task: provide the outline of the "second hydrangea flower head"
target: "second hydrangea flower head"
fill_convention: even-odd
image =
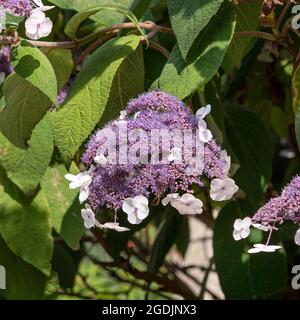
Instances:
[[[212,107],[208,106],[201,109],[193,116],[185,104],[172,96],[160,91],[153,91],[144,94],[130,101],[126,109],[122,111],[119,118],[107,124],[105,128],[97,131],[91,138],[81,160],[88,170],[76,176],[67,175],[66,178],[71,181],[70,187],[80,187],[80,199],[88,202],[86,210],[96,213],[99,207],[107,207],[116,211],[122,210],[131,224],[138,224],[149,215],[149,204],[153,203],[173,206],[181,214],[202,214],[203,202],[194,195],[194,187],[205,188],[205,180],[211,180],[210,196],[215,201],[229,200],[238,190],[233,179],[229,178],[230,159],[226,151],[221,148],[214,139],[205,121],[205,117],[210,113]],[[96,222],[85,224],[91,227],[98,226]],[[83,219],[88,216],[83,212]]]
[[[300,246],[300,176],[295,176],[287,186],[285,186],[280,196],[273,198],[262,207],[256,213],[252,218],[248,217],[241,219],[237,219],[234,224],[233,236],[236,241],[246,238],[250,235],[250,227],[253,227],[269,233],[269,234],[266,244],[255,244],[254,247],[248,250],[249,253],[269,252],[273,252],[281,248],[280,246],[269,245],[272,234],[282,224],[287,221],[290,221],[296,224],[299,228],[296,233],[294,239],[295,243]]]

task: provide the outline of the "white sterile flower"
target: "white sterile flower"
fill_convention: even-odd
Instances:
[[[196,112],[196,116],[199,117],[201,117],[203,119],[209,114],[211,113],[211,105],[209,104],[206,106],[201,108]]]
[[[81,215],[84,220],[84,224],[85,228],[90,229],[95,226],[96,222],[96,219],[94,214],[92,210],[89,206],[85,206],[87,207],[85,209],[81,209]]]
[[[270,230],[270,228],[261,224],[257,223],[253,223],[252,225],[253,227],[262,231],[265,231],[266,232]]]
[[[105,166],[106,166],[108,161],[107,159],[102,153],[98,152],[97,151],[95,158],[94,156],[94,161],[95,163],[100,165],[104,167]]]
[[[173,161],[178,161],[182,159],[182,155],[181,150],[180,148],[175,148],[175,147],[171,149],[168,156],[168,161],[172,162]]]
[[[43,2],[40,0],[31,0],[37,8],[42,10],[43,11],[47,11],[55,7],[56,6],[44,6]]]
[[[53,25],[52,21],[47,17],[41,8],[40,8],[33,10],[32,13],[25,23],[26,32],[26,36],[31,39],[38,40],[36,39],[42,38],[47,36],[51,33]]]
[[[66,178],[69,182],[70,180],[69,188],[72,189],[80,188],[80,193],[79,197],[80,203],[81,203],[87,200],[89,196],[89,187],[92,182],[92,178],[89,173],[89,172],[85,171],[87,172],[82,172],[77,175],[67,174],[65,176],[65,180]]]
[[[274,245],[258,244],[254,244],[254,247],[248,250],[247,252],[251,254],[263,252],[274,252],[279,249],[283,247]]]
[[[179,197],[179,194],[177,193],[172,193],[174,194],[169,194],[162,200],[162,204],[163,206],[167,206],[171,201]]]
[[[180,197],[174,198],[176,199],[171,199],[170,204],[176,209],[177,209],[180,214],[185,215],[191,215],[200,214],[204,211],[202,210],[203,204],[201,200],[196,198],[191,194],[186,193]]]
[[[243,219],[236,219],[234,223],[234,227],[233,236],[234,240],[238,241],[240,240],[248,237],[250,233],[250,228],[252,224],[251,218],[249,217],[247,217]]]
[[[234,180],[230,178],[225,178],[224,180],[217,178],[216,178],[211,181],[211,185],[210,196],[212,200],[217,201],[223,201],[231,199],[233,196],[239,189]]]
[[[206,122],[202,119],[200,119],[198,123],[199,135],[200,142],[201,141],[205,143],[209,142],[213,137],[212,133],[211,132],[207,127],[207,126]]]
[[[228,155],[226,150],[222,150],[220,154],[220,160],[224,162],[225,166],[224,164],[224,174],[228,175],[231,165],[231,157]]]
[[[119,223],[111,222],[109,222],[104,224],[99,224],[99,227],[105,229],[114,230],[118,232],[125,232],[131,230],[129,229],[128,228],[119,226]]]
[[[148,199],[144,196],[143,195],[139,195],[133,198],[128,198],[124,199],[122,207],[123,211],[128,214],[128,221],[132,224],[138,224],[142,222],[149,214],[149,209],[148,205],[149,203]]]
[[[122,110],[120,113],[119,120],[125,120],[127,116],[127,111],[126,110]]]
[[[300,229],[298,229],[295,235],[294,240],[296,244],[296,245],[300,246]]]

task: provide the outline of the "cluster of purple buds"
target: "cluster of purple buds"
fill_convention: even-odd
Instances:
[[[30,16],[31,13],[33,9],[32,4],[30,0],[0,0],[0,7],[4,8],[3,9],[16,16]]]
[[[243,219],[237,219],[234,224],[234,230],[233,235],[235,240],[240,240],[249,236],[251,226],[270,233],[266,244],[255,244],[253,248],[248,251],[249,253],[268,252],[273,252],[282,247],[279,246],[269,245],[271,237],[273,231],[277,230],[277,226],[287,221],[290,221],[300,226],[300,176],[296,176],[287,186],[285,186],[280,196],[273,198],[257,211],[255,215],[251,218],[247,217]],[[296,233],[294,239],[296,244],[300,246],[300,227]]]
[[[1,24],[0,33],[5,28],[4,23],[5,19],[5,12],[17,16],[22,16],[26,17],[25,25],[25,29],[27,37],[34,40],[48,36],[51,32],[53,25],[52,21],[47,17],[44,12],[54,8],[53,6],[44,6],[42,0],[0,0],[0,13],[1,19],[0,26]]]
[[[13,72],[13,68],[10,62],[10,47],[8,46],[3,46],[1,50],[0,51],[0,83],[1,85],[7,75],[11,74]]]
[[[238,189],[233,179],[228,177],[231,161],[226,151],[221,149],[215,140],[204,119],[211,113],[211,105],[202,108],[193,116],[185,104],[173,96],[160,91],[152,91],[141,95],[128,103],[126,110],[122,111],[119,118],[108,123],[104,128],[97,131],[91,138],[81,160],[87,169],[76,176],[68,174],[65,178],[70,181],[70,188],[80,188],[79,202],[87,201],[86,208],[81,211],[87,228],[100,225],[94,216],[100,206],[112,209],[116,212],[121,209],[127,214],[128,220],[131,224],[138,224],[149,215],[149,203],[161,203],[165,206],[169,204],[178,210],[180,214],[190,215],[202,213],[203,202],[194,195],[194,187],[205,188],[204,177],[211,181],[210,188],[210,197],[216,201],[223,201],[231,199]],[[115,222],[100,227],[124,231],[118,224],[115,217]]]

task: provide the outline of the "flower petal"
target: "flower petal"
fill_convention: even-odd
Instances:
[[[235,230],[240,231],[243,227],[243,220],[241,219],[236,219],[233,226]]]
[[[240,231],[236,230],[234,230],[233,233],[233,237],[235,241],[238,241],[242,239]]]
[[[89,195],[89,189],[88,187],[86,188],[81,188],[79,196],[79,200],[81,204],[82,203],[88,199]]]
[[[148,217],[149,213],[149,207],[143,204],[141,204],[139,208],[137,210],[137,215],[138,219],[143,220],[147,217]]]
[[[241,230],[241,236],[243,239],[247,238],[250,234],[250,228],[245,228]]]
[[[137,196],[133,199],[133,201],[135,206],[140,204],[144,204],[144,205],[148,206],[149,202],[148,198],[143,195],[139,195]]]
[[[122,206],[122,210],[129,215],[133,214],[135,212],[135,208],[133,202],[133,198],[128,198],[124,199]]]
[[[258,248],[252,248],[247,251],[249,254],[253,254],[258,253],[262,251],[262,249]]]
[[[250,217],[245,217],[242,221],[243,228],[248,228],[252,225],[252,221]]]

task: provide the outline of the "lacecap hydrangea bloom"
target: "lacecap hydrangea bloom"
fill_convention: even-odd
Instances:
[[[110,122],[103,128],[94,133],[87,145],[86,150],[82,157],[82,161],[87,170],[76,176],[67,174],[66,178],[71,182],[70,187],[80,187],[80,202],[88,201],[86,207],[82,212],[85,225],[91,227],[98,226],[94,214],[101,206],[126,213],[130,224],[139,224],[149,215],[149,204],[154,202],[157,204],[161,201],[164,206],[171,205],[183,215],[202,214],[203,202],[193,194],[193,186],[204,188],[204,176],[211,181],[211,196],[213,200],[222,201],[230,199],[238,190],[233,179],[229,178],[230,158],[227,154],[216,142],[204,119],[211,111],[210,105],[200,109],[194,116],[184,103],[173,96],[160,91],[152,91],[141,95],[128,103],[127,108],[121,112],[119,118]],[[118,231],[126,231],[118,226],[115,219],[114,229]]]
[[[256,244],[253,248],[248,251],[249,253],[268,252],[273,252],[282,247],[269,245],[271,237],[273,231],[277,230],[277,226],[280,225],[286,221],[290,221],[300,226],[300,176],[295,176],[289,184],[284,187],[280,196],[273,198],[257,211],[255,215],[251,219],[247,217],[243,220],[239,219],[235,221],[233,235],[236,241],[237,240],[248,237],[250,233],[250,228],[251,226],[270,233],[266,244]],[[298,229],[294,238],[296,244],[300,246],[300,229]]]
[[[26,17],[25,25],[26,33],[27,37],[34,40],[48,36],[51,33],[53,25],[52,21],[47,17],[44,12],[54,8],[53,6],[45,6],[41,0],[0,0],[0,8],[1,12],[7,12],[13,15],[18,16],[22,16]]]

